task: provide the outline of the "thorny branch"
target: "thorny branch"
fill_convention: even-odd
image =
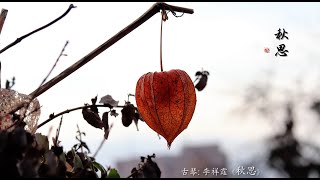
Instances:
[[[19,43],[24,39],[31,35],[48,27],[55,23],[61,19],[65,16],[70,12],[72,8],[76,8],[77,7],[72,4],[70,4],[69,7],[66,12],[61,15],[61,16],[49,23],[29,33],[16,39],[16,40],[2,49],[0,50],[0,54],[12,47]]]
[[[45,121],[38,125],[37,129],[38,129],[52,120],[64,114],[72,112],[72,111],[81,110],[84,108],[89,106],[89,107],[93,105],[84,105],[86,106],[77,107],[72,109],[68,109],[57,114],[51,114],[49,118],[50,119],[45,120]],[[93,106],[100,107],[110,107],[110,105],[106,104],[102,104],[104,105],[95,105]],[[115,106],[117,107],[112,107],[115,108],[122,108],[125,106]]]

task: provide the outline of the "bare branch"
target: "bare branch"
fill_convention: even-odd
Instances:
[[[59,113],[54,115],[55,114],[51,114],[49,118],[50,119],[45,120],[45,121],[38,125],[37,129],[38,129],[52,120],[64,114],[72,112],[72,111],[81,110],[86,107],[91,106],[93,105],[84,105],[86,106],[77,107],[72,109],[68,109]],[[95,105],[93,106],[100,107],[110,107],[110,105],[106,104],[102,104],[104,105]],[[115,106],[117,107],[112,107],[115,108],[122,108],[125,106]]]
[[[66,41],[66,42],[58,57],[56,61],[47,75],[43,80],[39,86],[40,88],[43,85],[54,69],[59,61],[64,52],[65,49],[69,42],[70,41]],[[13,114],[14,113],[20,109],[26,106],[26,108],[28,110],[31,103],[35,98],[34,96],[31,96],[30,101],[29,99],[28,103],[22,103],[15,108],[10,112],[9,113],[9,114]],[[8,129],[12,127],[13,126],[19,125],[27,115],[27,110],[25,112],[25,114],[24,115],[20,117],[20,119],[14,122]]]
[[[55,23],[61,19],[65,16],[70,12],[72,8],[76,8],[77,7],[72,4],[70,4],[70,5],[66,12],[61,15],[61,16],[49,23],[29,33],[16,39],[15,41],[8,45],[4,48],[0,50],[0,54],[19,43],[24,39],[31,35],[48,27]]]
[[[31,95],[35,97],[37,97],[58,83],[87,63],[118,41],[138,27],[149,19],[161,10],[167,10],[186,13],[193,14],[193,10],[191,9],[169,5],[165,3],[156,3],[141,16],[136,20],[116,34],[104,43],[94,50],[75,63],[45,84],[30,94]]]
[[[66,41],[66,42],[58,57],[56,61],[47,75],[43,80],[39,86],[40,87],[43,85],[50,75],[56,66],[60,59],[64,54],[65,49],[69,42],[70,41]],[[31,101],[36,97],[34,97],[32,96]]]

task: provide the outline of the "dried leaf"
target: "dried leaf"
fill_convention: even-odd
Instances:
[[[101,119],[100,118],[99,114],[98,114],[94,112],[90,109],[87,107],[86,107],[82,109],[82,114],[84,119],[91,125],[96,128],[102,129],[103,125],[103,123]]]
[[[196,83],[195,87],[198,91],[202,91],[206,86],[207,84],[208,76],[204,74],[204,75],[201,76],[200,80]]]
[[[109,104],[110,106],[114,107],[118,106],[119,101],[115,101],[112,97],[111,95],[105,95],[107,96],[103,96],[100,100],[99,103],[105,104]]]
[[[195,83],[198,79],[198,81],[195,86],[195,88],[199,91],[201,91],[206,87],[209,74],[209,72],[207,71],[197,71],[196,74],[196,76],[198,76],[196,80],[195,79]]]
[[[102,116],[102,119],[104,127],[105,130],[109,130],[108,116],[108,112],[104,112]]]
[[[112,109],[114,110],[111,110],[110,115],[113,116],[117,117],[119,114],[115,111],[117,110]]]
[[[142,171],[141,170],[137,170],[135,166],[131,171],[132,177],[133,178],[144,178],[144,175]]]
[[[136,118],[142,120],[140,121],[144,121],[141,115],[138,111],[136,107],[136,111],[135,116]]]
[[[96,97],[91,99],[92,105],[95,105],[97,101],[97,96],[94,96]]]
[[[202,74],[202,72],[198,71],[197,71],[195,75],[196,76],[201,76]]]
[[[126,127],[130,126],[132,122],[135,117],[135,108],[133,104],[127,103],[126,104],[121,111],[122,115],[122,124]]]
[[[153,161],[152,160],[150,156],[148,156],[147,161],[144,165],[143,172],[145,178],[160,178],[161,176],[161,171],[157,164]]]
[[[99,113],[98,108],[99,107],[95,106],[97,101],[97,95],[96,97],[91,99],[92,105],[91,104],[90,108],[93,112],[98,114]]]

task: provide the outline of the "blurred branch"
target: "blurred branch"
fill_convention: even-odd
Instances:
[[[0,54],[19,43],[24,39],[31,35],[48,27],[55,23],[61,19],[65,16],[70,12],[72,8],[76,8],[77,7],[72,4],[70,4],[70,5],[66,12],[61,15],[61,16],[49,23],[29,33],[16,39],[16,40],[2,49],[0,50]],[[0,28],[2,28],[2,27],[0,23]],[[1,20],[0,22],[1,23]]]
[[[3,9],[1,10],[0,19],[0,35],[2,30],[2,29],[7,15],[8,11],[9,10]]]
[[[54,114],[54,113],[49,116],[49,119],[45,120],[45,121],[38,125],[37,129],[38,129],[52,120],[64,114],[72,112],[72,111],[81,110],[86,107],[94,106],[99,107],[109,107],[110,109],[110,105],[108,104],[104,104],[102,105],[87,105],[79,107],[74,108],[72,109],[68,109],[59,113],[55,115]],[[115,106],[117,107],[113,107],[116,108],[122,108],[125,106]]]
[[[93,156],[94,159],[96,157],[98,153],[101,149],[106,139],[105,140],[104,136],[99,146]]]
[[[65,78],[71,74],[90,61],[104,51],[135,29],[145,22],[161,10],[169,10],[172,12],[176,11],[177,12],[181,12],[186,13],[193,14],[193,9],[191,9],[180,7],[169,5],[165,3],[156,3],[141,16],[136,20],[116,34],[104,43],[98,47],[71,66],[65,70],[45,84],[30,94],[32,96],[37,97],[46,91]]]

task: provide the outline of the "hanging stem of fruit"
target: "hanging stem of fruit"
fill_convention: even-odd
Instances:
[[[168,18],[167,14],[164,8],[163,8],[161,12],[161,23],[160,38],[160,60],[161,72],[163,72],[162,56],[162,32],[163,22],[167,20]]]
[[[162,31],[163,21],[164,21],[166,20],[164,16],[166,16],[166,13],[164,9],[162,9],[161,14],[161,22],[160,37],[160,62],[161,72],[163,72],[162,56]]]

